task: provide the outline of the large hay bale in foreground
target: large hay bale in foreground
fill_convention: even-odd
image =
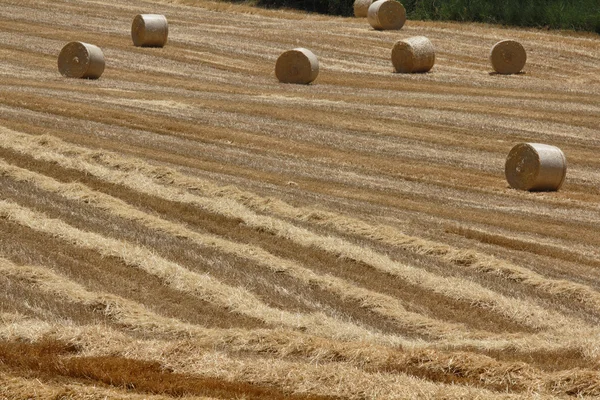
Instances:
[[[427,37],[421,36],[412,37],[396,42],[392,49],[391,59],[396,72],[403,73],[426,72],[430,70],[434,65],[435,61],[435,51],[431,42]]]
[[[495,44],[492,48],[490,55],[490,62],[495,72],[502,74],[515,74],[521,72],[525,65],[527,57],[525,49],[519,42],[512,40],[504,40]]]
[[[141,14],[134,17],[131,30],[132,39],[135,46],[148,47],[162,47],[167,43],[168,35],[168,23],[166,18],[164,15],[154,14]]]
[[[59,71],[63,76],[71,78],[79,78],[96,79],[100,77],[104,71],[105,67],[105,61],[103,53],[101,49],[94,45],[82,42],[69,42],[61,51],[58,58],[58,67]]]
[[[505,172],[506,178],[511,187],[522,190],[535,191],[555,191],[559,189],[563,183],[566,176],[567,166],[566,159],[562,151],[557,147],[549,145],[536,143],[520,143],[512,148],[507,157],[505,165]]]
[[[367,17],[370,24],[375,30],[397,30],[402,28],[406,20],[406,10],[402,4],[395,0],[379,0],[372,3],[369,7]]]
[[[285,83],[308,84],[312,82],[317,78],[319,71],[319,65],[317,57],[309,50],[302,48],[297,48],[287,51],[280,55],[276,62],[275,71],[276,76],[280,82]]]
[[[367,17],[368,13],[368,10],[370,6],[373,2],[373,0],[355,0],[353,5],[354,15],[355,17],[359,17],[363,18]]]

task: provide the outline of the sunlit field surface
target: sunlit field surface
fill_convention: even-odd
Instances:
[[[390,399],[419,398],[472,399],[600,397],[600,36],[593,34],[514,29],[486,25],[408,21],[401,31],[374,31],[364,19],[330,17],[205,1],[47,0],[0,0],[0,398],[165,399],[175,397],[214,399]],[[510,189],[503,174],[508,150],[520,142],[546,143],[560,147],[568,159],[567,179],[559,192],[531,193]],[[57,55],[71,40],[92,43],[103,49],[107,68],[99,80],[66,79],[57,72]],[[389,55],[397,39],[425,34],[436,47],[436,64],[429,74],[394,74]],[[319,57],[320,74],[312,85],[280,84],[273,73],[277,56],[294,47],[306,47]],[[138,13],[165,14],[169,22],[169,42],[165,48],[134,48],[130,37],[131,20]],[[529,53],[524,73],[508,76],[492,74],[488,58],[491,47],[501,39],[518,39]]]

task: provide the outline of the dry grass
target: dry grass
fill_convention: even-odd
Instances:
[[[371,29],[363,19],[330,17],[204,0],[149,0],[141,10],[135,2],[98,0],[59,1],[5,0],[0,8],[0,290],[0,398],[294,398],[559,398],[599,396],[600,250],[599,163],[600,41],[597,35],[512,29],[488,25],[408,21],[398,35]],[[531,193],[510,189],[503,174],[507,151],[522,141],[557,145],[569,160],[568,179],[557,193]],[[106,58],[106,69],[99,80],[64,79],[56,69],[56,56],[70,40],[98,44]],[[394,74],[389,51],[399,39],[424,35],[435,45],[436,65],[428,74]],[[319,56],[319,78],[311,85],[282,85],[274,74],[275,61],[283,51],[306,47]],[[169,19],[169,42],[164,48],[142,48],[131,45],[131,19],[142,11],[163,14]],[[510,75],[490,74],[489,49],[504,37],[519,41],[528,52],[525,73]]]
[[[314,248],[364,264],[375,270],[403,280],[438,294],[449,297],[456,301],[465,301],[476,307],[494,311],[519,323],[535,329],[564,327],[571,323],[563,316],[554,315],[551,311],[537,307],[533,304],[503,297],[471,281],[465,281],[450,277],[441,277],[423,270],[394,261],[385,255],[334,236],[323,236],[273,217],[254,213],[241,204],[230,198],[201,197],[167,186],[155,183],[154,177],[140,174],[133,165],[123,168],[118,160],[104,159],[118,168],[109,169],[94,160],[95,155],[88,151],[47,138],[31,138],[13,131],[1,129],[0,134],[7,139],[1,146],[8,147],[42,160],[56,162],[65,167],[80,169],[101,179],[142,193],[160,197],[162,199],[191,205],[239,221],[256,230],[268,232],[293,242],[305,248]],[[93,162],[78,159],[74,160],[67,156],[74,153],[84,155]]]

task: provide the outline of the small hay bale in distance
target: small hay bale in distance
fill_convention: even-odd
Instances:
[[[154,14],[140,14],[135,16],[132,23],[131,34],[134,45],[140,47],[163,47],[167,43],[168,37],[168,23],[166,18],[164,15]]]
[[[280,55],[276,62],[275,73],[278,80],[283,83],[309,84],[317,78],[319,71],[319,63],[317,58],[311,51],[304,48],[296,48],[285,52]]]
[[[494,45],[491,50],[490,56],[490,60],[493,70],[500,74],[515,74],[521,72],[525,65],[527,57],[524,47],[518,42],[514,40],[502,40]]]
[[[395,0],[378,0],[369,5],[367,16],[369,23],[375,30],[397,30],[402,28],[406,21],[406,11],[403,5],[399,2]]]
[[[58,69],[62,76],[73,78],[98,79],[104,71],[105,67],[105,61],[103,53],[101,49],[94,45],[82,42],[71,42],[64,46],[59,55],[58,60]]]
[[[513,147],[508,154],[505,165],[505,175],[508,182],[511,187],[516,189],[528,191],[557,191],[562,185],[566,177],[567,165],[565,155],[558,147],[550,145],[535,143],[520,143]]]
[[[391,59],[396,72],[405,73],[428,72],[435,65],[435,50],[431,42],[427,37],[421,36],[415,36],[396,42],[392,49]]]
[[[370,6],[373,2],[373,0],[355,0],[353,5],[354,15],[356,17],[363,18],[367,17],[368,13],[368,10]]]

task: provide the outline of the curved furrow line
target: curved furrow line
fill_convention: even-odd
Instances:
[[[22,281],[14,278],[7,274],[3,274],[0,278],[0,310],[8,315],[18,315],[45,320],[62,320],[74,324],[87,324],[94,323],[111,325],[111,321],[103,316],[95,313],[91,310],[79,304],[63,302],[51,294],[39,291]],[[5,254],[4,249],[0,245],[0,251]],[[11,239],[18,240],[17,237],[12,236]],[[3,236],[0,241],[7,240]],[[0,321],[5,320],[1,316]]]
[[[61,322],[48,322],[12,315],[1,318],[0,337],[4,340],[12,341],[22,339],[33,341],[54,337],[76,344],[85,355],[99,355],[99,353],[130,352],[134,349],[158,348],[161,352],[170,353],[169,348],[180,349],[173,354],[181,354],[181,349],[193,346],[197,355],[204,349],[211,349],[234,354],[276,355],[290,360],[300,357],[307,362],[345,362],[369,371],[386,372],[408,372],[414,375],[427,377],[427,370],[446,369],[441,375],[455,376],[453,371],[460,371],[481,381],[476,386],[497,388],[498,382],[494,382],[492,370],[501,369],[514,371],[513,382],[503,381],[502,385],[510,385],[519,388],[527,386],[534,376],[543,373],[520,363],[497,362],[488,357],[458,352],[439,351],[422,342],[407,343],[402,349],[385,347],[363,341],[341,342],[287,330],[275,329],[271,330],[217,329],[188,324],[155,314],[138,303],[107,293],[92,292],[80,285],[53,272],[49,268],[18,265],[0,257],[0,270],[5,274],[25,281],[39,290],[55,295],[66,301],[82,304],[108,316],[126,331],[124,332],[93,326],[66,326]],[[541,349],[548,351],[558,351],[562,346],[541,337],[530,341],[528,350]],[[157,339],[147,340],[129,338],[127,332],[143,332]],[[419,360],[428,364],[425,368],[420,369],[414,365]],[[432,377],[436,381],[446,381],[441,377]],[[36,325],[38,329],[34,331],[30,328]],[[159,342],[159,346],[148,343]]]
[[[234,219],[239,219],[252,228],[267,231],[305,247],[312,248],[356,261],[407,282],[458,301],[469,302],[474,306],[500,314],[518,323],[537,329],[548,329],[552,331],[571,330],[574,325],[585,326],[581,321],[571,321],[568,317],[542,308],[530,302],[506,297],[467,280],[455,278],[446,278],[394,261],[381,253],[355,245],[338,237],[323,236],[276,218],[256,214],[233,199],[200,197],[176,188],[154,183],[152,178],[134,171],[120,171],[104,167],[99,164],[60,155],[53,152],[51,146],[62,148],[69,147],[75,151],[76,146],[67,146],[62,142],[55,139],[45,138],[41,139],[45,146],[29,136],[2,129],[2,136],[6,138],[2,145],[30,155],[34,157],[56,162],[66,167],[85,171],[106,181],[125,186],[134,190],[169,200],[192,205]],[[105,154],[88,152],[88,158],[106,160]]]
[[[485,338],[492,340],[493,334],[472,329],[466,330],[464,325],[445,322],[407,311],[401,302],[393,297],[357,286],[343,279],[330,275],[319,274],[293,261],[278,257],[258,247],[235,242],[211,234],[199,233],[184,226],[144,212],[114,197],[92,190],[82,184],[67,184],[21,168],[11,166],[0,160],[0,176],[6,176],[19,181],[27,181],[46,191],[56,193],[64,197],[86,205],[96,207],[118,217],[138,222],[152,229],[167,233],[175,237],[187,239],[203,247],[208,247],[246,259],[273,271],[285,273],[306,285],[315,285],[342,298],[355,300],[363,307],[385,318],[391,318],[398,325],[426,336],[445,341],[460,340],[470,338]]]
[[[172,400],[174,397],[163,395],[138,394],[130,392],[132,390],[101,387],[94,385],[88,385],[77,382],[65,382],[61,383],[51,382],[44,382],[37,378],[29,378],[15,373],[5,372],[0,369],[0,397],[8,399],[24,399],[37,400],[54,399],[74,397],[92,400],[119,399],[126,400]],[[217,400],[216,398],[202,397],[189,397],[190,400]]]
[[[236,358],[217,351],[205,350],[192,356],[187,348],[167,348],[170,352],[165,354],[165,347],[160,348],[161,342],[133,342],[124,356],[112,346],[99,347],[95,342],[96,351],[87,351],[85,355],[71,355],[65,363],[79,362],[82,367],[87,360],[99,360],[109,356],[113,360],[138,360],[148,362],[158,362],[161,368],[166,369],[172,373],[184,373],[190,381],[194,376],[213,377],[231,382],[247,382],[253,384],[273,386],[291,393],[299,393],[329,396],[333,395],[337,398],[356,398],[361,395],[376,399],[406,398],[408,391],[417,387],[421,393],[428,392],[428,396],[439,397],[443,392],[444,398],[517,398],[517,395],[508,395],[488,390],[466,386],[426,381],[403,373],[369,372],[344,362],[319,364],[260,358]],[[52,354],[60,344],[65,348],[73,348],[64,342],[68,335],[62,335],[62,341],[51,341],[51,336],[40,342],[19,345],[23,362],[21,368],[27,370],[27,362],[34,367],[43,365]],[[32,363],[26,358],[30,355],[25,347],[37,346],[42,349],[45,343],[49,344],[42,356],[36,359],[37,363]],[[15,343],[2,343],[0,350],[0,357],[4,357],[7,365],[19,364],[7,347]],[[82,376],[74,370],[74,374],[63,368],[66,376],[72,375],[94,380],[96,373],[88,368],[89,373]],[[519,366],[511,372],[518,373],[524,369]],[[129,379],[135,379],[135,374],[130,374]],[[109,374],[113,371],[104,370],[104,374]],[[105,368],[110,364],[104,363]]]
[[[5,275],[20,279],[40,290],[54,295],[66,301],[83,305],[98,313],[105,315],[127,331],[134,332],[142,332],[163,337],[184,338],[194,333],[202,332],[207,328],[183,322],[177,319],[162,316],[155,313],[138,303],[112,294],[106,293],[91,292],[81,285],[60,275],[45,267],[17,265],[7,259],[0,256],[0,270]],[[9,330],[5,329],[3,337],[10,340],[12,337]],[[44,328],[49,326],[44,323],[40,323]],[[31,323],[30,319],[23,322]]]
[[[320,313],[307,314],[293,313],[269,307],[253,294],[242,288],[226,285],[207,275],[193,272],[177,264],[156,255],[151,251],[145,248],[77,229],[59,220],[52,219],[11,202],[0,201],[0,216],[39,232],[58,237],[74,245],[99,252],[102,256],[119,258],[129,265],[143,270],[163,280],[165,284],[183,292],[188,293],[242,315],[252,316],[275,326],[280,325],[306,330],[317,335],[342,339],[359,338],[394,344],[402,344],[406,341],[399,337],[378,334],[359,326],[332,318]]]
[[[502,260],[472,251],[466,251],[447,245],[404,234],[389,226],[373,226],[360,220],[308,207],[296,208],[275,199],[266,199],[236,189],[219,187],[205,180],[183,176],[174,171],[164,170],[162,179],[183,188],[199,190],[206,196],[235,199],[254,210],[264,213],[269,213],[294,221],[308,222],[336,230],[341,233],[349,233],[422,254],[430,254],[461,268],[468,268],[480,273],[489,274],[540,290],[553,296],[562,296],[588,305],[596,310],[600,309],[600,294],[588,286],[562,280],[549,279],[532,271]],[[151,175],[156,173],[155,168],[149,167],[144,172]],[[138,163],[135,168],[139,169],[143,166]],[[123,160],[118,160],[119,164],[124,165]]]
[[[232,198],[257,211],[274,215],[293,221],[303,221],[333,229],[339,233],[348,233],[373,240],[420,254],[427,254],[451,263],[457,267],[471,269],[477,272],[492,275],[540,290],[553,296],[558,296],[578,301],[600,311],[600,294],[588,286],[564,280],[550,279],[525,268],[513,264],[472,250],[464,250],[448,245],[408,235],[388,226],[374,226],[357,219],[311,208],[296,208],[276,199],[267,199],[235,189],[216,186],[207,181],[193,180],[172,172],[168,177],[181,187],[199,187],[205,195]],[[288,260],[281,259],[259,249],[223,240],[211,235],[203,235],[176,224],[141,212],[114,198],[90,190],[84,186],[64,184],[38,174],[0,163],[0,174],[4,174],[16,179],[29,181],[47,190],[75,200],[88,202],[93,199],[92,205],[102,208],[126,219],[134,219],[153,228],[158,228],[176,236],[191,238],[203,245],[216,246],[216,241],[221,240],[218,246],[220,251],[231,251],[240,256],[248,258],[268,268],[286,272],[307,284],[314,283],[330,290],[337,290],[339,294],[364,301],[364,306],[388,316],[408,321],[408,314],[404,314],[403,307],[392,299],[367,291],[361,292],[344,281],[330,276],[320,276]],[[433,330],[432,321],[421,320],[421,324],[425,323],[428,330]]]
[[[339,233],[347,233],[418,253],[440,258],[460,268],[469,268],[481,273],[496,275],[508,280],[542,290],[551,295],[574,299],[590,306],[600,312],[600,293],[588,286],[569,281],[552,279],[545,277],[530,270],[501,259],[472,250],[462,249],[446,244],[408,235],[391,226],[369,224],[362,220],[312,207],[294,207],[278,199],[261,197],[232,187],[221,187],[204,180],[183,176],[174,171],[168,174],[168,178],[181,187],[202,191],[203,195],[232,198],[258,212],[274,215],[293,221],[304,222],[333,229]],[[589,258],[588,263],[595,264],[600,261],[596,258]],[[580,259],[584,257],[581,252],[577,252]],[[557,253],[565,249],[557,248]]]
[[[467,302],[457,302],[446,297],[401,281],[389,286],[389,276],[359,263],[297,245],[287,240],[246,226],[239,221],[208,212],[193,206],[174,202],[136,192],[125,187],[107,183],[88,174],[39,161],[13,153],[4,153],[12,163],[64,182],[79,182],[136,206],[151,214],[156,214],[188,227],[236,242],[252,244],[284,259],[291,260],[322,275],[334,275],[361,287],[399,299],[408,310],[444,321],[466,325],[471,329],[493,332],[532,332],[531,328],[524,327],[504,317],[473,307]],[[38,189],[30,183],[3,178],[3,192],[14,202],[46,213],[83,230],[91,230],[104,235],[158,249],[160,255],[196,271],[208,272],[227,284],[251,287],[255,293],[261,293],[263,300],[274,307],[306,312],[323,310],[330,315],[342,313],[352,319],[385,332],[413,336],[416,332],[400,331],[391,319],[379,318],[361,305],[360,300],[342,299],[315,285],[305,285],[285,273],[279,273],[251,261],[190,242],[184,243],[176,236],[165,234],[87,206]],[[77,249],[40,234],[38,239],[31,241],[22,236],[28,231],[21,229],[22,233],[18,240],[35,246],[36,240],[47,242],[52,247],[65,246],[70,252]],[[122,263],[110,263],[103,267],[125,274],[137,274]],[[209,323],[197,319],[179,307],[174,316],[198,323]],[[430,261],[409,255],[409,262],[429,269]],[[214,308],[219,315],[219,310],[207,303],[195,306],[193,299],[183,295],[188,303],[187,307]],[[156,279],[137,276],[138,280],[160,282]],[[147,304],[154,304],[152,298],[137,300]],[[95,278],[105,282],[105,275],[95,273]],[[85,258],[95,257],[89,252],[82,252]],[[151,289],[158,292],[166,289],[161,286]],[[222,318],[214,322],[223,323]]]
[[[170,360],[168,355],[163,356],[162,362],[175,371],[185,373],[200,373],[235,381],[247,381],[258,384],[276,385],[292,392],[296,392],[335,396],[345,398],[400,399],[409,398],[416,391],[425,398],[465,399],[510,399],[519,397],[513,394],[503,394],[483,389],[478,389],[465,386],[434,383],[404,374],[370,373],[344,363],[324,364],[293,363],[286,361],[269,359],[239,360],[218,352],[208,352],[199,357],[195,356],[184,360]]]
[[[500,392],[518,392],[529,395],[533,393],[541,394],[545,397],[554,395],[587,396],[595,396],[599,394],[600,373],[593,370],[574,370],[554,372],[543,372],[521,363],[498,363],[487,358],[459,353],[445,353],[433,351],[418,351],[391,355],[387,368],[382,371],[404,373],[430,381],[451,383],[459,387],[463,384]],[[198,352],[192,342],[188,341],[187,345],[180,343],[177,347],[172,343],[167,345],[167,350],[158,346],[151,348],[160,350],[154,352],[151,358],[160,358],[162,362],[182,371],[191,370]],[[214,354],[220,357],[217,362],[227,362],[228,356],[219,352]],[[143,347],[137,345],[134,353],[139,352],[140,356],[147,353]],[[368,371],[379,372],[368,363],[363,368]],[[178,354],[172,358],[170,354]],[[358,387],[364,387],[363,383]],[[499,377],[504,377],[495,381]]]
[[[76,347],[81,356],[90,357],[121,354],[127,357],[181,365],[191,358],[210,351],[237,357],[276,357],[289,363],[343,365],[369,373],[383,373],[389,375],[403,374],[438,383],[453,383],[496,391],[504,391],[509,388],[517,392],[543,391],[559,394],[568,393],[569,384],[564,378],[568,373],[574,380],[580,380],[580,393],[594,394],[594,385],[599,375],[586,367],[550,373],[520,361],[497,361],[487,356],[459,351],[448,351],[423,348],[407,349],[394,349],[363,342],[337,342],[292,331],[276,330],[228,330],[193,327],[192,331],[179,324],[165,328],[152,326],[152,335],[161,330],[176,335],[171,340],[159,339],[141,339],[120,331],[111,330],[99,325],[75,326],[29,319],[0,326],[0,337],[2,341],[17,342],[25,339],[32,343],[55,339]],[[129,322],[134,321],[138,316],[131,317],[125,308],[122,313]],[[45,272],[38,271],[39,267],[29,267],[37,278]],[[33,336],[30,327],[34,325],[42,327]],[[65,297],[60,287],[49,290]],[[559,350],[551,346],[542,350],[547,352]],[[531,354],[525,353],[524,357],[534,360]],[[51,275],[50,281],[61,282]],[[149,325],[146,321],[141,321],[145,328]],[[142,317],[153,317],[143,313]],[[98,294],[103,300],[107,297]]]
[[[484,363],[485,367],[473,368],[478,356],[473,356],[466,360],[454,360],[452,355],[438,354],[432,351],[405,354],[401,351],[390,350],[371,345],[359,345],[338,343],[316,338],[291,336],[285,332],[269,331],[217,331],[183,323],[177,320],[162,317],[150,312],[138,304],[113,295],[91,292],[79,285],[58,275],[43,267],[18,266],[0,257],[0,271],[4,274],[25,280],[40,290],[49,292],[70,301],[84,304],[106,314],[130,330],[142,331],[165,337],[181,337],[182,332],[193,337],[194,354],[201,354],[203,349],[216,347],[218,343],[225,344],[224,351],[232,352],[275,353],[281,356],[302,355],[309,358],[312,363],[318,360],[324,361],[333,356],[337,362],[347,362],[370,370],[385,371],[391,369],[402,373],[408,370],[411,363],[417,363],[416,359],[429,360],[428,368],[434,369],[443,365],[448,369],[448,373],[454,369],[484,377],[483,368],[488,373],[495,368],[507,368],[521,371],[518,378],[514,376],[512,386],[523,386],[525,383],[514,384],[515,380],[528,380],[532,374],[525,366],[516,364],[512,366],[496,362],[480,356],[479,364]],[[83,346],[88,348],[86,356],[118,353],[114,345],[119,344],[130,355],[137,350],[144,349],[145,353],[137,356],[142,359],[155,358],[157,354],[149,355],[147,349],[154,348],[159,349],[160,354],[176,354],[181,357],[183,348],[189,347],[189,342],[183,347],[181,341],[171,352],[172,340],[157,345],[137,340],[133,343],[123,344],[123,338],[108,339],[109,333],[105,334],[103,346],[99,347],[97,338],[92,338],[79,328],[69,329],[54,328],[57,335],[59,330],[62,339],[82,346],[82,339],[88,341]],[[14,340],[19,334],[13,331],[12,335],[4,333],[4,339]],[[47,338],[53,336],[52,331],[47,331],[42,334]]]

